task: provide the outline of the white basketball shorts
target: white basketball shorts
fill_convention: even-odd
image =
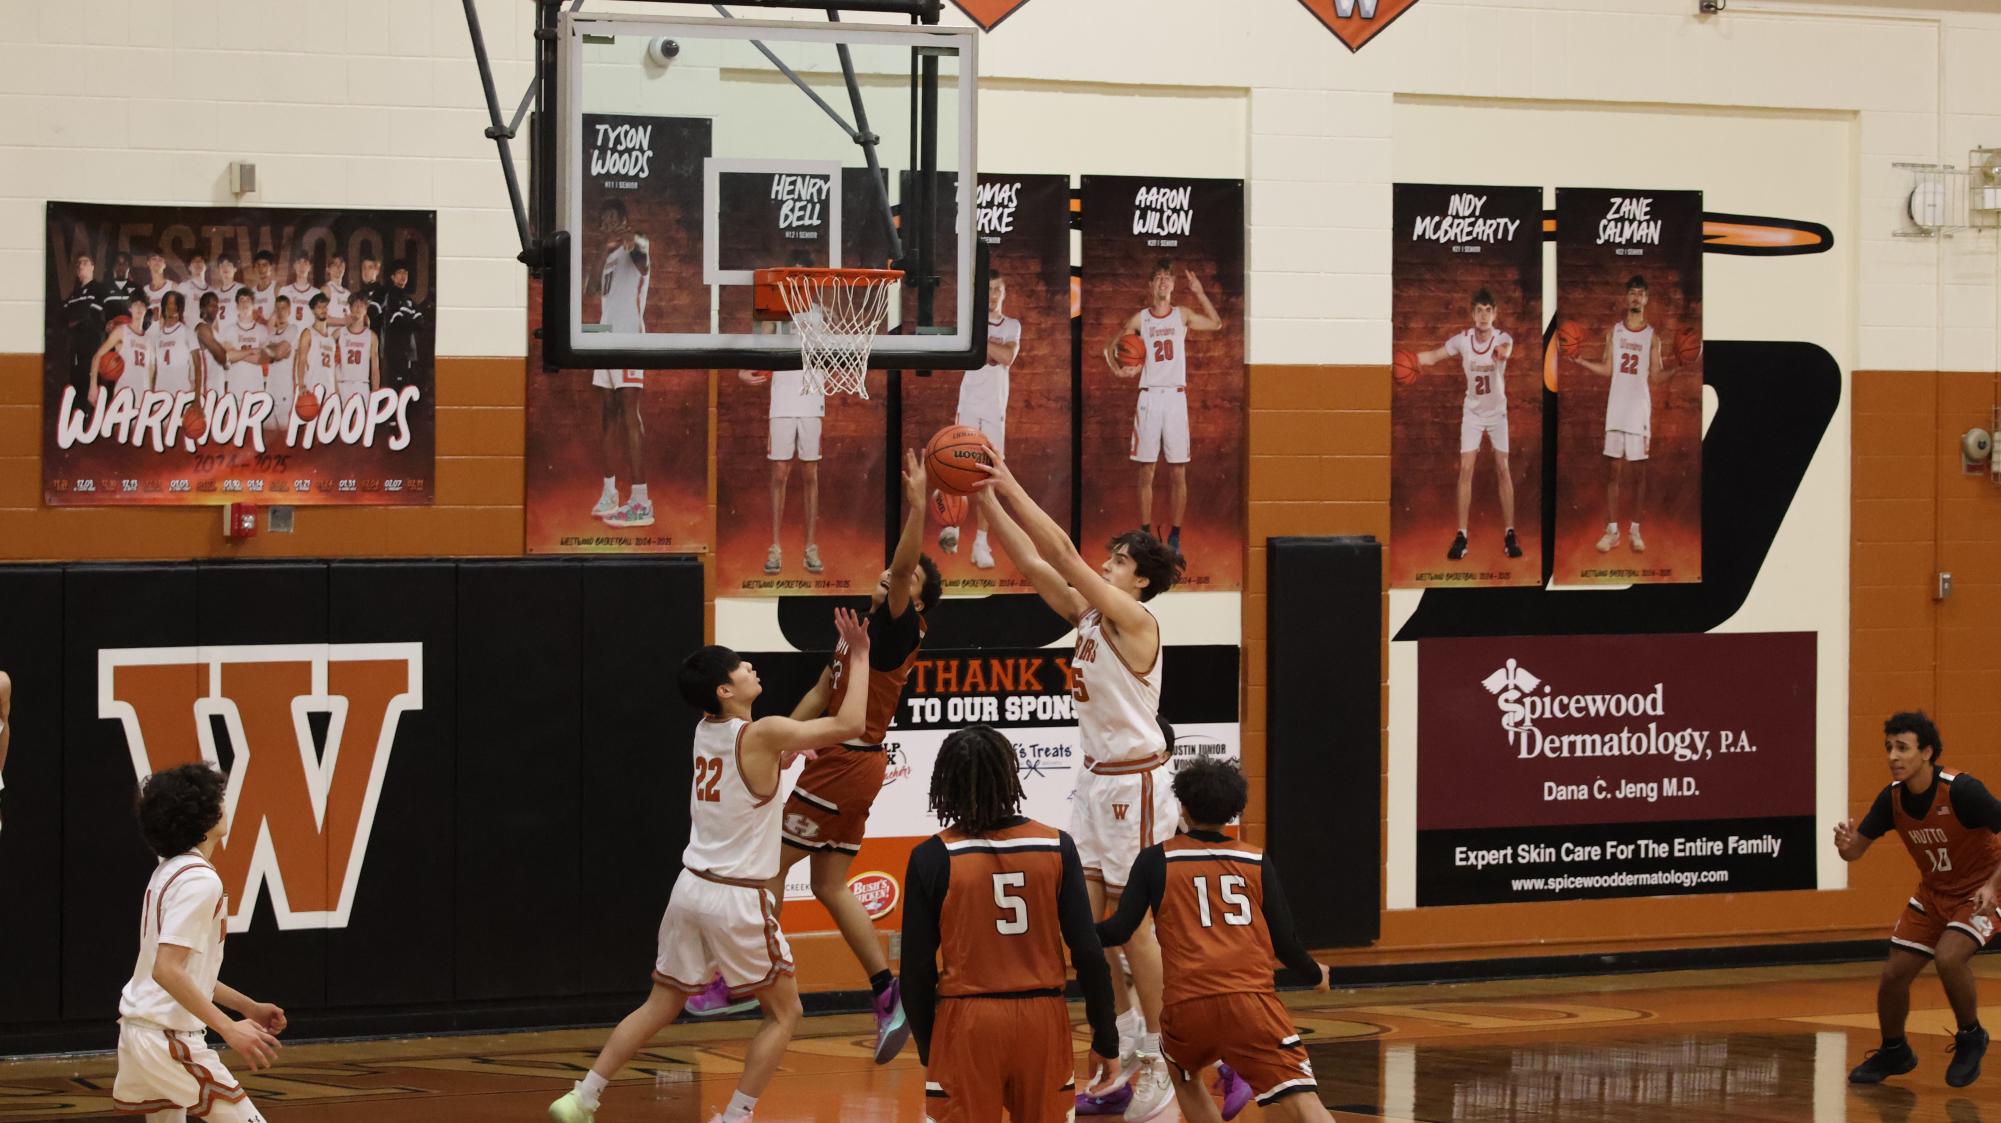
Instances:
[[[1618,430],[1607,430],[1604,451],[1606,457],[1631,461],[1646,461],[1649,457],[1650,435],[1645,433],[1637,433]]]
[[[136,1019],[121,1019],[117,1071],[113,1092],[114,1106],[125,1114],[185,1111],[218,1123],[262,1123],[263,1118],[209,1044],[204,1031],[177,1031]]]
[[[654,981],[692,994],[701,992],[719,969],[735,1000],[763,989],[794,970],[789,945],[778,924],[771,895],[764,888],[715,882],[684,868],[676,883],[659,929]]]
[[[1140,850],[1173,837],[1178,825],[1179,807],[1171,788],[1171,772],[1164,766],[1136,774],[1104,775],[1081,769],[1073,795],[1070,828],[1086,877],[1102,880],[1109,890],[1123,890]]]
[[[1190,459],[1190,433],[1185,389],[1180,387],[1155,387],[1140,391],[1134,422],[1130,459],[1140,463],[1156,463],[1164,453],[1168,464],[1187,464]]]
[[[816,463],[821,457],[821,437],[822,419],[817,417],[770,417],[769,422],[768,459],[774,461],[797,460]]]
[[[1496,453],[1505,454],[1509,452],[1508,424],[1505,417],[1485,418],[1466,412],[1462,415],[1460,453],[1478,452],[1484,434]]]

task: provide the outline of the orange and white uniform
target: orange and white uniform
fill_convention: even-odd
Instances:
[[[1086,874],[1118,891],[1140,851],[1172,835],[1180,812],[1162,767],[1171,755],[1158,719],[1164,642],[1149,667],[1135,668],[1117,648],[1096,609],[1086,611],[1077,623],[1077,644],[1072,659],[1074,705],[1084,763],[1073,794],[1070,831],[1076,840]]]

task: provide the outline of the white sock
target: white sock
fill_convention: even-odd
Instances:
[[[1606,528],[1606,532],[1614,534],[1618,533],[1618,524],[1615,522],[1608,522]]]
[[[607,476],[603,478],[603,489],[602,494],[606,497],[615,499],[617,494],[616,476]]]
[[[984,547],[987,543],[987,532],[984,528],[976,531],[975,540],[975,545]]]
[[[1637,534],[1640,530],[1640,524],[1636,521],[1629,524],[1630,530],[1633,533]]]
[[[1461,527],[1456,531],[1459,535],[1463,536],[1467,534],[1467,531],[1465,527]]]
[[[724,1123],[738,1123],[751,1117],[758,1099],[738,1091],[733,1096],[722,1116]]]
[[[601,1092],[607,1087],[607,1080],[592,1069],[574,1088],[582,1105],[588,1110],[594,1112],[599,1109]]]
[[[632,489],[631,497],[632,501],[642,503],[649,502],[648,485],[644,484],[635,484]]]
[[[1138,1036],[1136,1044],[1136,1052],[1158,1056],[1160,1052],[1160,1034],[1144,1032]]]

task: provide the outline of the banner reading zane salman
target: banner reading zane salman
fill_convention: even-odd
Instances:
[[[1813,633],[1520,637],[1423,640],[1418,647],[1418,905],[1432,905],[1814,888],[1814,842],[1816,637]]]
[[[47,211],[43,448],[44,501],[50,505],[195,504],[254,501],[284,504],[427,504],[432,501],[436,273],[434,212],[330,211],[51,203]]]

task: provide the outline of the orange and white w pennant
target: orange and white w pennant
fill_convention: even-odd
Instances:
[[[1299,0],[1311,12],[1352,51],[1358,51],[1399,17],[1415,5],[1419,0]]]
[[[955,6],[984,30],[991,31],[1010,15],[1026,4],[1029,0],[952,0]]]

